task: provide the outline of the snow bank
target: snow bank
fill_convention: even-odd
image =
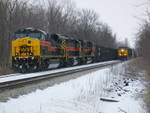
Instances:
[[[116,66],[99,70],[88,74],[73,80],[59,84],[55,84],[53,87],[49,87],[44,90],[38,90],[35,92],[31,93],[27,95],[20,96],[19,98],[15,99],[10,99],[8,102],[4,103],[0,103],[0,113],[122,113],[145,113],[145,110],[143,108],[143,103],[141,99],[136,97],[138,93],[143,91],[143,87],[139,80],[133,80],[125,78],[120,75],[120,72],[123,72],[124,68],[124,63],[123,63]],[[100,98],[102,97],[116,99],[120,102],[113,102],[101,101]],[[125,85],[124,81],[129,82],[129,83]]]

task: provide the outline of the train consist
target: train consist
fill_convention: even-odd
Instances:
[[[13,41],[12,42],[12,69],[17,72],[22,72],[22,73],[39,71],[48,69],[49,68],[56,68],[67,67],[76,65],[80,65],[95,62],[105,61],[114,60],[119,58],[123,59],[119,55],[123,53],[119,53],[117,49],[107,48],[95,45],[93,42],[85,40],[80,40],[73,38],[72,38],[58,34],[49,34],[39,29],[29,28],[24,28],[26,29],[21,29],[15,32]]]

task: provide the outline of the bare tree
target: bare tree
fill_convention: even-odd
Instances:
[[[76,21],[77,21],[75,27],[76,25],[75,29],[76,27],[75,31],[76,33],[76,37],[80,38],[78,39],[82,39],[91,40],[93,37],[92,33],[93,34],[94,34],[96,30],[96,28],[98,21],[98,16],[93,10],[81,9],[83,10],[79,10],[78,13],[77,17],[78,17]]]
[[[42,29],[50,33],[59,33],[64,35],[68,35],[75,38],[89,40],[94,41],[96,44],[105,46],[107,47],[112,47],[115,42],[115,37],[112,32],[108,25],[107,26],[100,22],[99,21],[99,16],[93,10],[85,9],[77,9],[75,3],[71,1],[71,3],[69,0],[65,0],[62,2],[55,0],[47,0],[47,4],[46,5],[42,4],[36,0],[0,0],[0,31],[0,66],[9,66],[9,61],[11,49],[11,42],[13,38],[13,34],[16,30],[27,27],[32,27]],[[111,42],[111,46],[110,46],[110,42]]]
[[[137,43],[139,52],[142,56],[146,58],[150,58],[150,52],[149,54],[150,46],[149,44],[150,40],[150,22],[149,24],[148,22],[144,24],[141,29],[143,30],[139,31],[137,37],[138,35],[138,42]]]
[[[115,48],[116,46],[116,34],[113,34],[111,28],[106,24],[102,24],[100,28],[99,26],[99,29],[97,33],[99,34],[97,34],[98,38],[97,36],[98,45],[100,45],[106,47]]]

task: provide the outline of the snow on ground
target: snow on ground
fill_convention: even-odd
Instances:
[[[102,65],[109,64],[116,62],[118,61],[116,60],[112,61],[111,61],[96,63],[90,64],[78,66],[70,67],[68,68],[56,69],[49,71],[44,71],[35,73],[23,74],[20,73],[7,75],[0,76],[0,83],[8,82],[14,80],[18,80],[30,78],[34,77],[43,76],[48,75],[46,74],[51,74],[59,72],[63,72],[71,70],[76,69],[84,68],[90,66]]]
[[[124,74],[124,63],[111,67],[108,67],[82,76],[76,79],[65,82],[59,84],[55,84],[54,86],[46,88],[45,90],[38,90],[34,92],[27,95],[23,95],[16,99],[9,98],[11,99],[5,103],[0,102],[0,113],[146,113],[146,110],[143,108],[144,104],[137,94],[142,93],[144,88],[139,79],[133,79],[121,76],[123,72]],[[117,102],[112,102],[100,100],[101,99],[111,99],[119,101]]]

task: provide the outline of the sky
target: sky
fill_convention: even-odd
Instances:
[[[93,10],[99,14],[100,18],[101,21],[108,24],[112,29],[113,33],[116,33],[117,35],[117,39],[118,41],[122,41],[126,39],[124,38],[127,38],[131,46],[133,46],[133,42],[135,39],[135,32],[136,34],[138,30],[141,23],[141,19],[146,18],[146,14],[145,13],[147,9],[148,6],[146,5],[139,5],[147,2],[145,1],[147,0],[74,0],[77,5],[77,7],[82,8],[92,9]]]

